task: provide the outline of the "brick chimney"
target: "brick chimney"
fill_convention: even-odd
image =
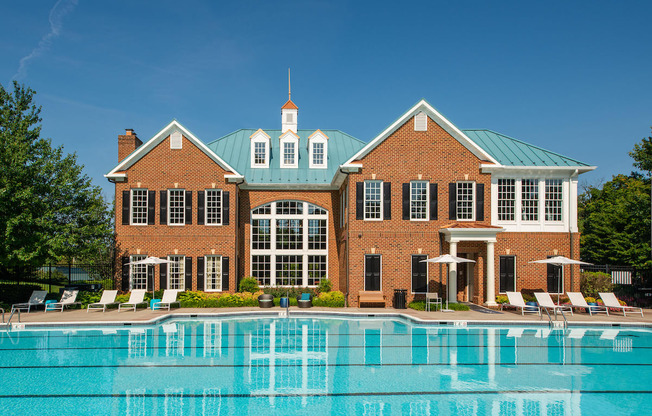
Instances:
[[[126,129],[125,135],[118,135],[118,162],[120,162],[141,145],[142,145],[142,142],[137,136],[133,129]]]

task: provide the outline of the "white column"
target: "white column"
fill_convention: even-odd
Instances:
[[[452,262],[449,266],[448,290],[448,294],[447,298],[449,303],[457,303],[457,264]],[[450,253],[453,257],[457,255],[457,242],[450,242]]]
[[[487,296],[485,305],[489,306],[496,306],[495,297],[495,277],[494,242],[492,241],[487,241],[487,245],[486,272],[487,279],[486,284]]]

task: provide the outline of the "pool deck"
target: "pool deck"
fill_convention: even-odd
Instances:
[[[136,312],[130,311],[119,312],[115,309],[108,310],[104,313],[100,311],[72,310],[45,313],[41,310],[36,312],[22,313],[20,321],[27,329],[31,326],[89,325],[143,324],[160,322],[171,317],[190,317],[190,315],[207,316],[224,316],[262,314],[276,316],[285,311],[278,307],[267,309],[252,307],[241,307],[237,308],[173,308],[170,312],[160,310],[140,309]],[[428,312],[409,309],[379,308],[334,308],[316,307],[305,309],[290,307],[290,316],[312,314],[316,316],[323,315],[359,316],[390,317],[402,316],[419,322],[439,324],[464,325],[484,324],[493,325],[550,325],[545,312],[542,317],[531,313],[524,316],[512,310],[498,311],[475,307],[478,310],[445,312]],[[631,326],[652,328],[652,310],[644,309],[644,318],[636,313],[630,313],[625,317],[622,312],[594,315],[578,311],[572,316],[567,312],[566,316],[570,326],[584,326],[588,325],[605,326]],[[558,322],[563,323],[563,318],[559,315]],[[15,326],[13,328],[19,328],[23,325]],[[16,324],[16,318],[11,323]]]

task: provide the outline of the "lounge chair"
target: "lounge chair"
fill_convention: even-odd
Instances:
[[[42,291],[34,290],[27,303],[20,303],[12,305],[12,311],[17,310],[30,312],[31,308],[39,306],[43,306],[45,301],[45,297],[47,296],[47,291]]]
[[[131,293],[128,301],[124,303],[120,303],[118,306],[118,312],[124,309],[131,309],[135,312],[137,308],[137,305],[142,304],[147,304],[144,300],[144,295],[145,297],[146,290],[142,289],[134,289]]]
[[[177,301],[177,297],[179,290],[170,289],[166,289],[163,294],[162,298],[160,302],[154,304],[152,309],[157,310],[166,309],[169,311],[173,303],[181,304]]]
[[[567,292],[571,304],[571,308],[584,308],[590,313],[591,317],[593,313],[598,313],[602,312],[607,314],[608,317],[609,313],[607,308],[601,305],[594,306],[588,305],[582,293],[578,292]]]
[[[77,302],[76,300],[79,290],[64,290],[64,291],[59,302],[47,303],[45,306],[45,312],[55,310],[59,310],[61,313],[65,307],[69,307],[73,305],[81,305],[81,302]]]
[[[359,291],[359,308],[364,304],[377,304],[375,305],[381,304],[385,307],[385,298],[382,291]]]
[[[627,306],[620,305],[620,304],[614,293],[611,292],[607,293],[598,293],[603,301],[605,307],[615,309],[621,310],[626,317],[626,311],[636,311],[641,312],[640,313],[643,318],[643,312],[642,308]]]
[[[438,293],[434,292],[436,293],[426,293],[425,296],[425,300],[426,304],[425,307],[426,311],[430,311],[430,305],[432,304],[439,305],[439,308],[441,311],[442,307],[442,300],[438,295]],[[437,310],[436,307],[435,310]]]
[[[117,294],[118,290],[104,290],[101,298],[99,302],[92,303],[88,304],[87,308],[87,312],[92,309],[102,310],[104,313],[107,307],[107,306],[116,305],[120,303],[115,301]]]
[[[504,307],[513,307],[521,310],[522,316],[526,313],[536,313],[541,316],[540,308],[534,306],[526,305],[521,293],[519,292],[506,292],[508,299],[508,303],[501,304],[501,312]]]
[[[553,310],[555,314],[559,311],[563,313],[565,311],[570,311],[571,315],[573,315],[573,310],[571,306],[565,305],[556,305],[553,301],[549,293],[545,292],[534,292],[535,298],[536,298],[540,308],[551,309]]]
[[[300,298],[297,299],[299,309],[300,308],[308,308],[312,307],[312,303],[311,294],[309,293],[302,293]]]

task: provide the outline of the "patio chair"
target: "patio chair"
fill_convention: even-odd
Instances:
[[[310,293],[302,293],[300,298],[298,299],[297,300],[299,309],[300,308],[308,308],[312,307],[312,298]]]
[[[605,313],[609,315],[607,308],[601,305],[594,306],[588,305],[582,293],[578,292],[567,292],[571,304],[571,308],[584,308],[590,313],[591,317],[593,313],[601,313],[599,312]]]
[[[146,290],[142,289],[134,289],[131,293],[128,301],[124,303],[120,303],[118,306],[118,312],[124,309],[131,309],[135,312],[137,308],[137,305],[142,304],[147,304],[144,300],[144,295],[145,297]]]
[[[536,298],[540,308],[544,308],[553,310],[555,314],[559,311],[563,313],[565,311],[570,311],[571,315],[573,315],[573,310],[571,306],[565,305],[556,305],[553,301],[549,293],[545,292],[534,292],[535,298]]]
[[[80,305],[81,307],[81,302],[77,302],[76,300],[79,290],[64,290],[64,291],[59,302],[47,303],[45,306],[45,312],[55,310],[59,310],[61,313],[65,307],[69,307],[73,305]]]
[[[262,308],[271,308],[274,306],[273,301],[274,297],[270,294],[261,294],[258,298],[259,307]]]
[[[522,316],[526,313],[537,313],[538,315],[542,315],[539,307],[527,305],[526,304],[520,292],[506,292],[508,299],[508,303],[501,304],[501,312],[504,307],[513,307],[521,310]]]
[[[642,308],[627,306],[620,305],[620,304],[614,293],[610,292],[608,293],[599,293],[600,296],[604,303],[605,307],[615,309],[621,310],[626,317],[626,311],[636,311],[641,312],[640,313],[643,318],[643,312]]]
[[[169,289],[165,289],[162,298],[160,302],[154,304],[152,309],[157,310],[166,309],[169,311],[173,303],[177,303],[180,307],[180,303],[181,302],[177,301],[177,297],[179,290]]]
[[[426,306],[425,304],[426,311],[430,311],[430,305],[432,304],[439,305],[439,310],[443,309],[442,308],[442,298],[438,296],[438,295],[437,291],[433,293],[427,293],[425,294],[425,298]]]
[[[47,291],[42,291],[34,290],[27,303],[20,303],[12,305],[12,313],[14,310],[25,311],[30,312],[31,308],[44,305],[45,299],[47,295]]]
[[[101,298],[99,302],[91,303],[87,305],[87,312],[92,309],[102,310],[104,313],[107,307],[107,306],[116,305],[120,303],[115,301],[117,294],[118,290],[104,290]]]

